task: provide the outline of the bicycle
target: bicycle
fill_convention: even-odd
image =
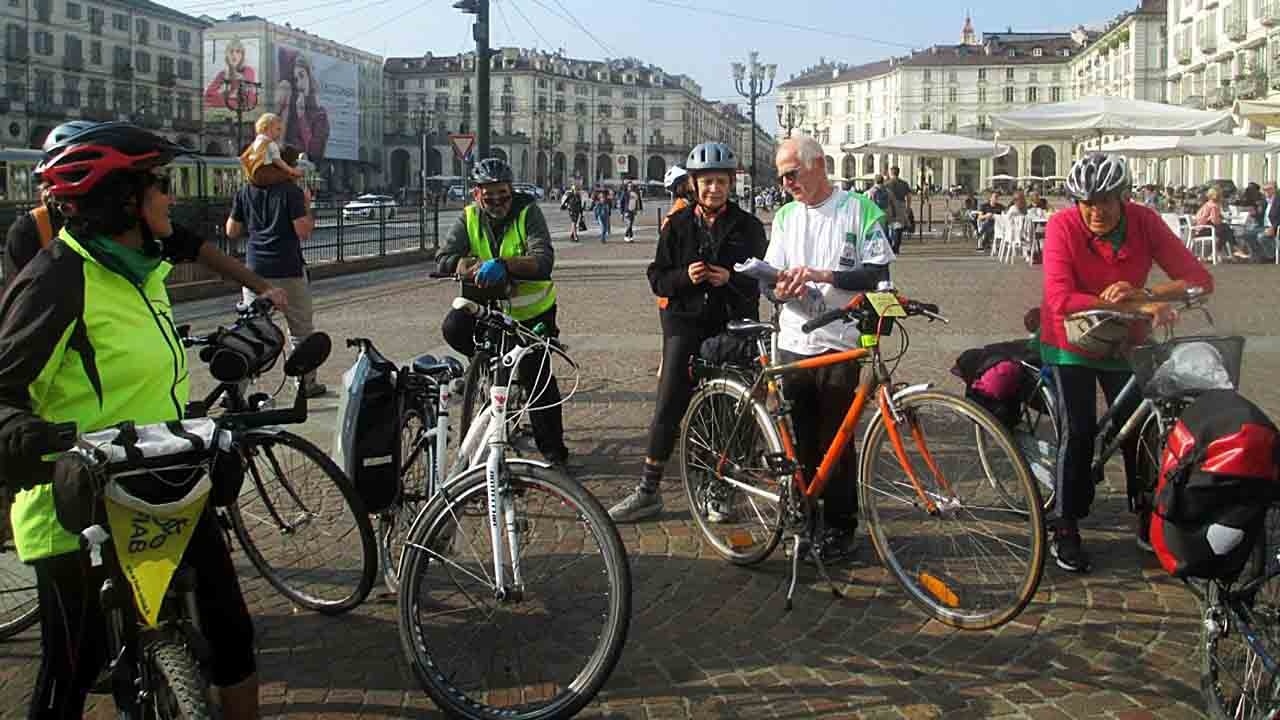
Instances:
[[[931,389],[931,385],[895,384],[892,373],[910,345],[901,320],[912,316],[944,321],[935,305],[912,301],[891,291],[858,294],[847,306],[820,314],[802,326],[807,334],[838,321],[859,323],[862,347],[789,362],[781,361],[778,343],[780,302],[770,295],[774,313],[770,322],[734,321],[727,331],[756,342],[760,367],[703,375],[682,422],[680,440],[682,473],[691,511],[705,539],[724,559],[745,566],[766,560],[786,533],[793,542],[785,608],[790,610],[804,547],[814,547],[822,532],[818,501],[843,453],[849,448],[855,429],[869,401],[876,407],[864,432],[858,474],[859,508],[879,558],[913,602],[938,621],[960,628],[989,629],[1009,621],[1027,605],[1038,587],[1045,556],[1044,524],[1038,490],[1005,431],[987,411],[965,399]],[[868,365],[840,429],[812,477],[797,461],[790,407],[784,391],[786,375],[827,366],[864,360]],[[990,487],[986,477],[969,478],[951,464],[976,464],[972,451],[973,427],[989,435],[991,447],[1004,450],[1009,481],[1021,494],[1017,507],[983,494]],[[891,328],[899,329],[903,347],[896,357],[885,359],[880,342]],[[816,552],[811,554],[820,576],[836,596],[841,595]],[[949,525],[964,533],[969,520],[976,526],[962,538],[952,537]]]
[[[543,462],[511,456],[511,420],[535,407],[543,392],[534,378],[528,381],[526,406],[517,412],[509,402],[523,357],[538,352],[573,364],[561,342],[529,332],[509,316],[460,297],[452,303],[502,339],[489,402],[459,446],[460,463],[471,464],[441,487],[414,521],[404,545],[399,603],[399,628],[403,651],[424,689],[445,713],[470,718],[517,718],[539,720],[571,717],[589,703],[611,674],[625,643],[631,614],[631,579],[625,548],[605,509],[582,485]]]
[[[450,412],[453,384],[465,375],[461,363],[454,358],[423,355],[397,370],[395,383],[400,411],[397,425],[401,444],[397,476],[398,488],[391,505],[377,514],[378,555],[384,583],[390,593],[397,594],[404,535],[421,510],[448,476],[446,465],[451,431]],[[353,338],[346,341],[347,347],[368,355],[371,363],[388,367],[395,367],[367,338]]]
[[[228,413],[221,416],[146,426],[128,424],[76,437],[74,422],[59,427],[65,441],[47,449],[52,453],[64,451],[81,467],[77,484],[90,504],[76,523],[91,566],[105,568],[106,577],[98,591],[106,625],[107,669],[117,712],[123,720],[199,720],[215,717],[206,670],[209,659],[208,631],[196,609],[197,577],[182,559],[198,522],[212,521],[211,506],[223,480],[216,475],[220,454],[239,451],[262,430],[274,424],[304,422],[307,414],[305,394],[299,389],[292,409]],[[330,349],[328,337],[318,333],[303,342],[285,363],[286,375],[299,378],[322,364]],[[149,437],[162,436],[185,443],[183,452],[146,456],[139,452]]]
[[[1221,355],[1233,386],[1238,388],[1244,342],[1241,337],[1197,336],[1175,337],[1170,326],[1163,339],[1134,348],[1130,355],[1135,372],[1099,420],[1091,468],[1096,484],[1104,480],[1104,466],[1130,438],[1137,437],[1138,448],[1137,486],[1128,489],[1130,512],[1136,512],[1148,508],[1159,470],[1165,439],[1177,418],[1194,397],[1195,388],[1178,383],[1160,389],[1152,385],[1155,374],[1179,347],[1200,343],[1210,345]],[[1017,424],[1011,430],[1014,441],[1041,487],[1047,508],[1051,507],[1054,496],[1059,432],[1058,402],[1049,370],[1023,361],[1022,366],[1034,383]],[[1141,313],[1100,309],[1073,314],[1073,318],[1149,323],[1150,317]],[[1191,288],[1177,301],[1179,312],[1193,311],[1203,314],[1211,325],[1213,321],[1206,307],[1207,295],[1201,288]],[[1143,396],[1134,412],[1122,422],[1118,412],[1139,395]],[[986,453],[982,438],[978,438],[979,457],[986,463]],[[993,486],[1002,491],[994,473],[989,473]]]
[[[371,591],[377,572],[376,544],[371,522],[352,483],[326,453],[304,438],[279,427],[263,426],[245,434],[240,446],[253,492],[242,492],[237,503],[219,512],[224,527],[233,532],[257,572],[281,594],[301,607],[326,614],[341,614],[361,605]],[[201,417],[213,408],[231,415],[264,411],[273,406],[272,394],[255,393],[245,396],[245,387],[271,368],[270,362],[245,374],[232,372],[202,399],[188,404],[187,417]],[[219,348],[229,331],[220,327],[208,336],[193,335],[185,324],[177,329],[185,347]],[[240,310],[238,323],[269,322],[270,304],[260,299]],[[306,414],[281,416],[276,424],[306,422]]]
[[[17,556],[15,544],[10,531],[9,504],[4,497],[0,497],[0,641],[9,639],[25,631],[38,621],[39,611],[35,573],[33,567],[20,561]],[[0,495],[7,493],[5,489],[0,489]]]

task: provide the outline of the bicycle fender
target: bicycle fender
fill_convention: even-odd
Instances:
[[[891,395],[892,399],[896,401],[904,398],[910,395],[930,390],[933,388],[933,383],[923,383],[906,386],[898,390]]]

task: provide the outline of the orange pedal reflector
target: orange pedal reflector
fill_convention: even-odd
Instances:
[[[754,543],[753,539],[749,532],[742,530],[736,530],[727,534],[725,539],[730,548],[736,551],[744,550],[751,547]]]
[[[917,577],[921,587],[939,602],[947,607],[956,608],[960,606],[960,600],[958,594],[953,591],[946,580],[927,572],[921,571]]]

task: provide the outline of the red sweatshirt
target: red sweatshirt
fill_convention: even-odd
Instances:
[[[1109,240],[1095,236],[1087,227],[1078,211],[1072,206],[1054,214],[1047,225],[1043,257],[1043,291],[1040,338],[1042,344],[1078,353],[1082,352],[1067,342],[1063,321],[1067,315],[1094,307],[1098,302],[1100,293],[1115,282],[1126,281],[1136,288],[1145,287],[1153,264],[1158,265],[1171,279],[1182,280],[1211,292],[1213,288],[1213,278],[1200,262],[1152,209],[1132,202],[1125,202],[1126,238],[1117,253]],[[1133,334],[1135,343],[1145,337],[1146,327],[1136,327]]]

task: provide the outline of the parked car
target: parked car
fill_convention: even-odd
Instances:
[[[390,219],[396,216],[396,201],[392,196],[384,195],[366,194],[358,196],[343,207],[343,218],[364,218],[368,219],[383,218]]]
[[[466,195],[464,187],[461,185],[453,185],[448,188],[446,199],[449,200],[456,200],[460,201],[465,199]]]
[[[515,191],[530,195],[534,197],[538,200],[543,200],[545,197],[545,193],[542,188],[530,183],[517,183],[512,186]]]

